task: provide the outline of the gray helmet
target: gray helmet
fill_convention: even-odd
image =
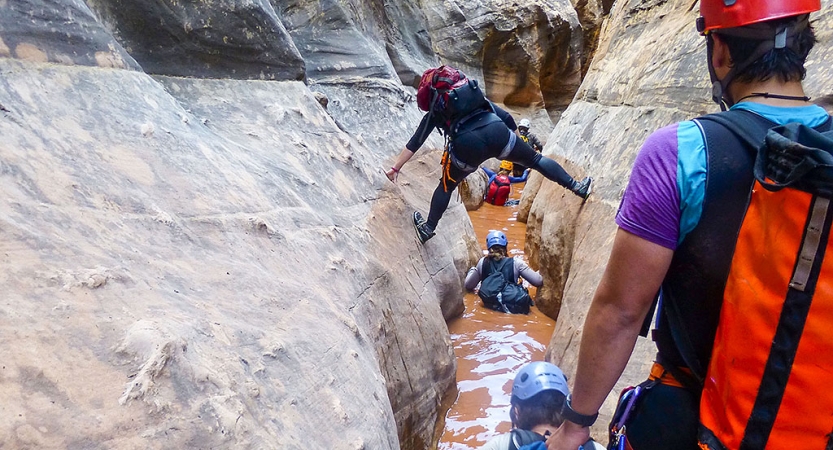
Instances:
[[[519,129],[520,128],[525,128],[529,129],[531,125],[531,123],[529,119],[525,118],[523,120],[522,118],[518,124]]]
[[[569,390],[566,378],[560,368],[548,362],[539,361],[528,364],[519,371],[514,380],[512,390],[512,399],[525,400],[543,391],[550,390],[554,390],[561,393],[565,396],[569,395]]]

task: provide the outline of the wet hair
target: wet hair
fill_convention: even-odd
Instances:
[[[564,394],[555,390],[545,390],[525,400],[521,400],[513,396],[511,400],[510,418],[514,427],[521,429],[529,430],[538,425],[545,424],[553,426],[560,426],[563,420],[560,412],[565,401]]]
[[[494,245],[488,249],[489,252],[488,257],[495,261],[500,261],[502,258],[507,257],[507,247],[500,245]]]
[[[808,55],[817,41],[812,26],[809,25],[795,37],[796,41],[794,45],[779,49],[774,48],[770,50],[735,76],[735,80],[744,83],[767,81],[773,77],[785,82],[802,81],[806,75],[805,63]],[[750,55],[754,53],[760,41],[721,33],[718,29],[714,32],[727,44],[733,64],[740,64]],[[771,21],[773,28],[783,24],[788,24],[796,19],[795,16]]]

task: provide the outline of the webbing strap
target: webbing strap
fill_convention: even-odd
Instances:
[[[515,144],[517,139],[517,135],[513,132],[509,131],[510,137],[507,143],[497,157],[499,159],[505,159],[511,152]]]
[[[433,84],[436,84],[438,82],[445,82],[450,85],[453,85],[454,81],[450,78],[445,77],[435,76],[435,80],[434,80]]]
[[[803,292],[806,288],[814,260],[817,254],[822,236],[822,230],[829,206],[830,200],[825,198],[817,197],[814,200],[810,219],[805,232],[805,237],[789,287]]]
[[[452,161],[452,156],[449,148],[449,144],[447,140],[445,151],[441,162],[442,166],[442,180],[444,192],[448,192],[448,181],[455,182],[457,181],[451,178],[450,172]]]
[[[833,210],[828,208],[829,201],[815,196],[811,210],[808,214],[802,246],[802,256],[807,256],[811,258],[807,281],[800,290],[790,287],[787,292],[761,380],[760,386],[740,445],[738,450],[755,450],[765,448],[778,414],[807,319],[824,258],[833,217]],[[816,248],[811,255],[803,255],[804,249],[810,247]],[[817,240],[818,242],[807,244],[807,240]],[[794,280],[798,269],[798,263],[793,275]],[[810,236],[818,233],[819,237]]]

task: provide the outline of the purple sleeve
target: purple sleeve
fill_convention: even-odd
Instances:
[[[631,176],[616,216],[616,223],[624,230],[656,244],[673,250],[677,247],[680,219],[680,195],[677,186],[677,123],[658,130],[647,138],[635,160]]]

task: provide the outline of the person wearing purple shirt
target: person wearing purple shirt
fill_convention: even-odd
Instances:
[[[648,137],[635,160],[630,180],[616,216],[616,223],[622,229],[634,235],[670,250],[675,250],[699,221],[706,187],[706,161],[707,157],[703,135],[694,121],[684,121],[658,130]],[[735,110],[742,109],[756,113],[779,125],[791,122],[799,122],[811,127],[819,126],[829,118],[824,108],[814,105],[788,107],[768,105],[749,101],[736,104],[731,109]]]
[[[721,302],[723,290],[719,276],[703,279],[712,282],[689,285],[679,282],[688,278],[701,281],[691,267],[701,268],[712,259],[710,252],[727,252],[737,238],[737,228],[722,226],[720,218],[711,213],[731,198],[731,213],[742,216],[746,206],[735,203],[739,194],[745,199],[753,183],[734,190],[736,179],[753,179],[751,164],[716,166],[709,168],[710,155],[706,147],[704,118],[676,123],[657,130],[646,139],[634,163],[632,173],[616,215],[617,230],[607,267],[597,288],[584,323],[572,395],[564,402],[564,423],[547,442],[548,450],[576,450],[587,438],[598,411],[622,373],[660,291],[660,306],[654,335],[659,353],[626,430],[628,444],[635,450],[699,450],[698,440],[700,389],[680,349],[667,344],[672,327],[663,305],[671,298],[665,288],[690,287],[684,294],[686,315],[677,316],[688,325],[698,313],[711,320],[721,311],[713,311],[714,304],[701,299],[717,291]],[[732,107],[723,117],[742,115],[757,123],[781,124],[796,122],[812,127],[829,127],[829,116],[823,109],[810,103],[803,90],[804,64],[815,40],[807,15],[821,8],[816,0],[797,0],[793,2],[701,0],[698,23],[707,39],[708,64],[714,87],[714,99],[723,107]],[[715,155],[734,153],[736,159],[751,158],[748,148],[724,128],[722,133],[708,135],[721,145]],[[706,324],[696,323],[698,334],[687,334],[695,341],[698,359],[704,349],[710,357],[717,319]],[[729,241],[730,246],[692,246]],[[735,21],[737,9],[744,12],[743,20]],[[731,399],[726,399],[726,408],[732,408]],[[742,166],[742,172],[730,171]],[[718,191],[724,185],[732,188]]]

